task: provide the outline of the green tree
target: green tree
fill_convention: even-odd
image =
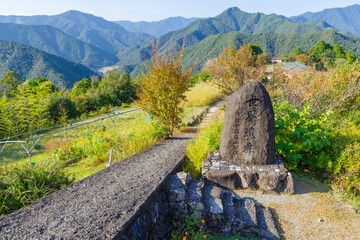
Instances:
[[[83,79],[75,84],[71,91],[70,95],[72,99],[73,99],[78,96],[82,94],[85,94],[88,89],[90,89],[92,84],[91,83],[88,79],[84,78]]]
[[[2,91],[3,95],[11,97],[14,96],[15,93],[19,84],[20,84],[24,81],[19,74],[13,71],[8,71],[10,72],[6,72],[5,76],[0,80],[1,93]]]
[[[136,93],[135,86],[131,79],[130,75],[126,73],[121,75],[119,70],[114,69],[114,70],[109,71],[99,84],[99,88],[101,92],[102,100],[104,105],[108,104],[116,106],[121,106],[122,103],[129,103],[133,101],[136,97]]]
[[[309,56],[311,60],[315,62],[319,62],[321,59],[321,55],[328,50],[332,50],[334,48],[330,45],[332,44],[327,43],[323,40],[319,40],[309,51]]]
[[[153,46],[151,63],[149,72],[143,76],[142,80],[139,82],[140,92],[138,95],[139,99],[137,102],[141,106],[143,110],[149,113],[156,118],[169,127],[172,134],[176,126],[181,123],[181,115],[183,110],[180,104],[185,98],[185,93],[188,89],[188,85],[190,78],[193,66],[189,68],[184,72],[182,72],[182,65],[181,63],[183,55],[183,48],[176,54],[172,54],[169,52],[164,56],[160,57],[155,46]]]
[[[296,46],[297,47],[294,47],[290,53],[290,56],[295,56],[293,57],[300,55],[300,54],[304,54],[304,52],[300,47]]]
[[[354,63],[356,61],[357,57],[352,52],[348,51],[346,51],[345,54],[346,61],[349,63]]]
[[[211,78],[206,72],[203,71],[190,78],[189,85],[191,87],[197,84],[197,83],[204,82],[205,82]]]
[[[50,117],[54,122],[60,122],[60,120],[66,119],[72,119],[76,118],[77,114],[77,110],[75,104],[67,94],[61,92],[59,93],[54,93],[49,96],[47,106]],[[66,114],[66,117],[63,115]]]

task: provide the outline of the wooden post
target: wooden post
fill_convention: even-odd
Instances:
[[[107,167],[111,167],[112,163],[113,152],[112,148],[110,151],[109,164],[107,164]]]

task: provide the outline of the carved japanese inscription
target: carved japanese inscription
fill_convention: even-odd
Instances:
[[[274,115],[270,97],[264,86],[260,82],[254,81],[243,86],[232,95],[229,100],[226,107],[224,122],[220,143],[220,152],[221,158],[229,162],[241,164],[258,165],[272,164],[274,160],[275,146],[275,136]]]

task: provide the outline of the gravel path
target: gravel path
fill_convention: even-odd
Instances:
[[[295,186],[296,194],[292,195],[264,195],[257,191],[246,190],[236,191],[239,196],[251,199],[270,208],[275,216],[278,229],[282,239],[325,239],[329,240],[338,239],[352,239],[356,240],[360,239],[360,216],[350,207],[344,203],[336,201],[335,197],[331,193],[328,188],[315,180],[295,175]]]

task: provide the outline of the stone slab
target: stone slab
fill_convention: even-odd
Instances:
[[[292,176],[290,172],[285,168],[280,157],[276,155],[274,160],[274,164],[266,165],[255,165],[235,164],[222,160],[218,150],[213,152],[210,152],[202,167],[202,175],[207,179],[232,190],[245,189],[247,188],[262,189],[268,192],[274,191],[279,192],[284,192],[290,194],[295,194]]]
[[[275,149],[275,129],[274,112],[269,94],[263,85],[257,81],[253,81],[244,85],[231,95],[227,103],[225,113],[224,122],[221,135],[220,144],[220,156],[226,161],[237,164],[249,164],[260,165],[273,164]]]

